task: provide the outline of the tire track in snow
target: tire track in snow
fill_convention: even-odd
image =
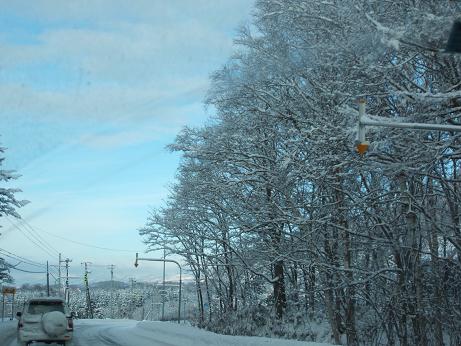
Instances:
[[[74,342],[74,346],[124,346],[117,343],[110,338],[104,335],[104,334],[108,328],[103,323],[99,324],[93,324],[79,323],[75,325],[73,338]]]
[[[178,346],[178,343],[173,344],[165,341],[164,335],[161,339],[157,339],[155,336],[159,337],[159,335],[151,332],[148,336],[141,334],[142,330],[140,330],[138,322],[136,322],[136,328],[128,327],[123,327],[126,331],[126,335],[132,335],[133,339],[133,342],[128,344],[124,343],[125,344],[117,344],[117,346],[143,346],[147,345],[156,346]],[[111,340],[116,339],[118,336],[109,334],[111,330],[117,333],[121,332],[120,331],[120,326],[112,326],[107,329],[108,334],[111,335],[111,338],[105,337],[106,339]]]
[[[16,339],[16,332],[17,322],[13,321],[8,321],[6,322],[0,323],[0,345],[9,346],[17,346]]]

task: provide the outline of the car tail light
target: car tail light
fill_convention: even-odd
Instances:
[[[68,319],[68,328],[66,329],[70,330],[73,330],[73,321],[72,319]]]

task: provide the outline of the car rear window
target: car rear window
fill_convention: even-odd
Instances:
[[[28,313],[33,314],[42,314],[54,311],[64,312],[64,306],[62,302],[58,301],[30,301],[28,309]]]

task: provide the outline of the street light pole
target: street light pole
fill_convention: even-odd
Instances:
[[[412,123],[380,121],[366,119],[362,119],[360,123],[363,126],[376,126],[380,127],[401,128],[405,129],[426,130],[433,130],[455,132],[461,132],[461,126],[457,125],[428,124],[424,123]]]
[[[366,140],[366,129],[364,124],[363,123],[363,119],[365,115],[365,107],[366,103],[365,99],[359,99],[358,104],[359,102],[359,109],[358,126],[357,130],[356,147],[358,152],[362,155],[367,151],[369,146],[369,142],[367,141]]]
[[[426,123],[411,123],[388,121],[385,117],[380,120],[378,116],[372,119],[366,118],[365,107],[365,100],[360,98],[359,103],[358,126],[357,132],[356,149],[362,156],[367,151],[369,144],[365,137],[366,133],[366,126],[372,126],[394,128],[421,130],[429,130],[453,132],[461,132],[461,126],[457,125],[428,124]]]
[[[140,258],[138,257],[138,253],[136,253],[135,267],[138,267],[138,261],[144,261],[163,262],[165,265],[165,262],[175,263],[179,268],[180,277],[179,278],[179,294],[178,315],[178,323],[180,323],[181,315],[181,303],[182,283],[182,270],[181,266],[177,261],[169,259],[165,259],[147,258]]]
[[[366,126],[375,126],[395,128],[400,128],[420,130],[431,130],[442,131],[461,132],[461,126],[450,125],[415,123],[409,123],[386,121],[382,121],[374,119],[372,120],[365,118],[365,106],[366,102],[365,99],[359,99],[359,108],[358,123],[356,143],[355,144],[357,152],[362,155],[368,150],[369,142],[365,140]],[[459,54],[461,53],[461,18],[459,18],[454,21],[445,50],[446,53]]]

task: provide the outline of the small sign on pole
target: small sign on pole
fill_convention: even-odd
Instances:
[[[14,287],[3,287],[2,289],[2,293],[3,295],[10,294],[15,294],[16,292],[16,288]]]
[[[13,318],[14,302],[14,297],[16,293],[16,288],[14,287],[2,287],[2,321],[4,320],[5,312],[5,307],[6,303],[5,298],[6,295],[10,294],[13,296],[11,304],[11,319]]]

